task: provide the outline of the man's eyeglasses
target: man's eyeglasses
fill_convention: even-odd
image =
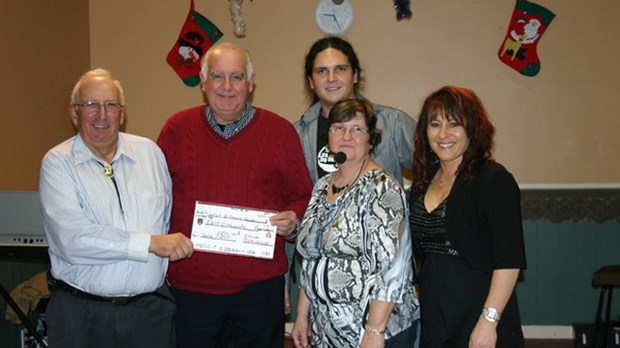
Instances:
[[[356,125],[349,128],[346,127],[341,125],[332,125],[329,127],[329,131],[331,134],[338,135],[344,135],[348,129],[351,135],[354,136],[361,136],[367,133],[368,129]]]
[[[98,113],[101,109],[102,106],[106,113],[111,114],[117,114],[123,109],[123,105],[119,103],[115,102],[106,102],[101,104],[96,102],[91,101],[87,101],[81,104],[77,103],[72,105],[83,109],[86,113],[93,114]]]

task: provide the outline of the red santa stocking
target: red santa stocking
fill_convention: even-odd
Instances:
[[[498,52],[498,55],[501,61],[526,76],[535,76],[540,70],[540,62],[536,50],[538,42],[553,18],[555,14],[540,5],[522,0],[517,0],[516,4],[506,36],[503,43]]]
[[[191,0],[190,9],[189,13],[179,35],[178,40],[168,54],[166,60],[168,63],[176,72],[187,86],[193,87],[200,83],[200,61],[205,52],[218,40],[222,37],[222,33],[217,27],[201,14],[194,10],[194,1]]]

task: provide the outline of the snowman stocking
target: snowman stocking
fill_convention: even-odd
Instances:
[[[190,6],[190,11],[182,28],[177,41],[168,54],[166,60],[187,86],[193,87],[200,83],[200,60],[208,48],[221,38],[222,34],[217,27],[201,14],[194,10],[194,1],[192,0]]]

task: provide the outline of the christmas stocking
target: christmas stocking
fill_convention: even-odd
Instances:
[[[200,83],[200,68],[201,59],[204,54],[223,34],[217,27],[201,14],[194,10],[194,1],[191,0],[190,9],[189,13],[179,35],[178,40],[168,54],[166,60],[168,63],[176,72],[187,86],[193,87]]]
[[[501,61],[526,76],[535,76],[540,70],[540,62],[536,50],[538,42],[553,18],[555,14],[540,5],[522,0],[517,0],[516,4],[504,42],[497,53]]]

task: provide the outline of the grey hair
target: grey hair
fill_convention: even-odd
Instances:
[[[74,87],[71,94],[71,104],[76,104],[81,102],[80,97],[81,89],[84,84],[90,80],[95,79],[108,79],[112,81],[118,91],[119,97],[119,101],[121,105],[125,105],[124,92],[121,84],[119,80],[114,79],[109,71],[102,68],[95,68],[83,74],[77,82]]]
[[[208,61],[210,57],[216,50],[221,48],[234,50],[241,51],[245,55],[246,61],[246,78],[249,82],[254,73],[254,70],[252,61],[251,56],[248,50],[243,47],[239,45],[227,42],[224,42],[214,45],[208,49],[201,62],[201,68],[200,77],[203,82],[208,78],[209,69],[208,65]]]

